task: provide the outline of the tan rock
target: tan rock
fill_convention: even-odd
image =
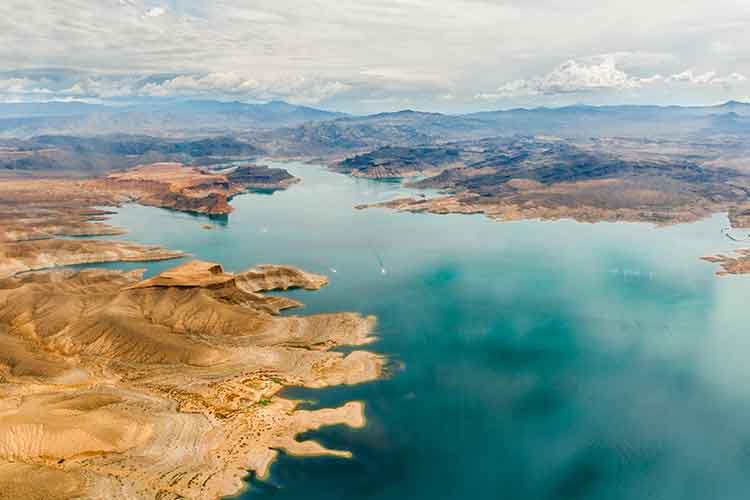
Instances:
[[[374,319],[350,313],[278,317],[279,304],[259,293],[263,290],[322,286],[326,279],[289,267],[261,266],[235,276],[213,263],[191,262],[144,281],[139,272],[96,270],[28,273],[0,281],[0,408],[0,491],[11,491],[23,498],[125,498],[129,499],[176,498],[213,499],[239,492],[248,470],[265,476],[278,448],[297,455],[328,454],[347,458],[348,450],[329,450],[315,442],[295,440],[299,433],[336,423],[359,427],[365,424],[363,404],[354,401],[336,409],[297,410],[297,403],[275,395],[286,385],[321,387],[337,384],[353,384],[375,379],[382,374],[384,359],[365,350],[344,354],[330,349],[344,345],[362,345],[370,342]],[[47,478],[59,487],[39,485],[39,477]]]

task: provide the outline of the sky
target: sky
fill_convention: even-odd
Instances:
[[[731,100],[750,100],[750,0],[506,0],[233,0],[1,0],[0,5],[0,103],[69,100],[123,104],[173,99],[215,99],[254,102],[278,100],[347,112],[362,113],[407,109],[449,112],[578,104],[713,104]]]

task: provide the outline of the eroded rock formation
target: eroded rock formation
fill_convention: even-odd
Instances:
[[[238,167],[226,173],[213,172],[176,163],[160,163],[136,167],[122,172],[110,174],[96,181],[102,188],[125,193],[139,203],[185,211],[215,215],[227,214],[232,211],[228,201],[232,196],[250,189],[284,189],[298,180],[284,170],[253,165]]]
[[[747,148],[742,142],[729,140],[699,142],[642,140],[615,138],[576,141],[544,136],[482,139],[421,148],[384,148],[350,158],[333,166],[337,170],[364,177],[421,177],[410,185],[420,189],[438,189],[446,196],[394,200],[377,205],[405,211],[437,213],[480,213],[497,220],[569,218],[584,222],[611,221],[638,221],[662,225],[694,221],[718,212],[729,212],[733,226],[739,227],[747,223],[750,204],[750,178],[746,166]]]
[[[97,207],[119,205],[131,201],[143,204],[213,215],[224,215],[232,212],[228,201],[232,196],[250,189],[281,190],[298,181],[285,170],[252,165],[241,166],[218,173],[174,163],[160,163],[141,166],[99,178],[79,179],[61,177],[29,178],[14,176],[0,178],[0,242],[46,239],[62,236],[98,236],[123,234],[122,230],[103,223],[110,212]]]
[[[292,454],[328,454],[348,456],[348,451],[328,450],[313,441],[296,441],[296,434],[330,424],[364,425],[363,405],[351,402],[339,408],[310,411],[297,409],[297,403],[276,395],[285,386],[323,387],[335,384],[353,384],[377,378],[382,372],[383,358],[359,349],[347,354],[330,351],[335,346],[368,344],[374,319],[350,313],[278,317],[279,310],[300,305],[285,298],[264,296],[261,291],[294,287],[319,288],[326,278],[286,267],[264,266],[237,275],[227,273],[217,264],[194,261],[144,281],[139,272],[96,270],[30,273],[0,280],[0,405],[0,498],[28,498],[213,499],[238,492],[249,469],[263,476],[280,448]]]
[[[739,249],[730,254],[718,254],[718,255],[702,257],[702,260],[713,263],[718,264],[722,269],[715,274],[721,276],[742,274],[746,274],[750,273],[750,249]]]
[[[151,205],[215,215],[228,214],[231,210],[228,201],[231,196],[252,188],[282,189],[299,180],[284,170],[252,165],[240,166],[218,173],[174,163],[145,165],[99,178],[87,179],[57,178],[23,178],[16,176],[0,178],[0,278],[26,271],[73,264],[125,261],[148,261],[170,259],[182,256],[181,252],[120,241],[97,241],[85,239],[57,239],[66,237],[119,235],[125,231],[105,223],[111,212],[98,207],[117,206],[130,201]]]
[[[174,259],[184,256],[182,252],[169,250],[156,246],[138,244],[120,241],[47,239],[17,242],[7,242],[0,245],[0,278],[7,277],[23,272],[76,264],[114,262],[153,261]]]

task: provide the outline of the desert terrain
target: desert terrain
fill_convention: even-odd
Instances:
[[[307,316],[279,316],[279,311],[300,305],[294,301],[262,295],[264,290],[294,287],[320,288],[327,280],[295,269],[264,266],[235,275],[225,273],[218,264],[193,261],[146,281],[136,272],[95,270],[28,273],[0,281],[0,295],[4,304],[0,320],[0,380],[0,498],[46,498],[213,499],[239,492],[249,470],[263,477],[279,448],[293,454],[332,454],[347,457],[346,450],[328,450],[314,442],[295,440],[297,434],[326,424],[364,425],[363,406],[355,401],[339,408],[314,411],[298,410],[296,402],[275,396],[283,387],[293,385],[316,387],[363,382],[380,376],[384,361],[378,355],[358,350],[345,354],[331,351],[335,346],[368,344],[374,319],[348,313]],[[51,477],[56,481],[39,481],[37,477]]]
[[[57,499],[87,498],[168,499],[213,499],[239,492],[249,471],[263,477],[279,450],[297,454],[349,456],[347,450],[328,450],[313,441],[296,441],[297,434],[331,424],[364,425],[363,405],[354,401],[336,409],[297,410],[297,402],[276,396],[286,386],[320,387],[363,382],[381,376],[384,359],[361,349],[345,354],[333,351],[334,347],[367,345],[375,319],[351,313],[281,317],[280,312],[303,304],[283,297],[263,295],[264,291],[294,288],[319,289],[328,279],[290,267],[262,265],[239,274],[226,273],[219,264],[190,261],[146,280],[141,271],[85,270],[78,272],[58,267],[72,264],[173,259],[185,256],[179,251],[123,241],[81,238],[122,234],[122,230],[106,223],[109,210],[98,208],[131,202],[214,215],[230,213],[229,197],[252,188],[283,189],[296,180],[283,170],[249,166],[218,173],[173,163],[147,165],[94,178],[36,177],[32,180],[11,175],[0,180],[0,360],[0,498]]]

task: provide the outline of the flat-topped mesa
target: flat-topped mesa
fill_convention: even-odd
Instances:
[[[234,275],[225,273],[222,266],[218,264],[196,260],[184,264],[164,272],[152,278],[139,282],[127,288],[131,289],[135,289],[155,287],[198,287],[207,288],[234,282]]]
[[[268,301],[285,299],[263,296],[254,289],[322,286],[324,278],[289,267],[262,266],[234,275],[213,262],[189,262],[144,281],[141,272],[93,269],[77,272],[62,270],[25,274],[0,280],[0,409],[0,490],[53,500],[74,497],[83,499],[126,498],[135,500],[177,498],[212,500],[239,492],[248,469],[263,477],[280,449],[292,454],[350,456],[347,450],[329,450],[314,441],[297,441],[296,435],[326,425],[346,424],[357,427],[365,424],[363,405],[353,401],[335,409],[299,410],[296,402],[276,395],[285,386],[323,387],[336,384],[356,384],[380,377],[385,359],[367,351],[337,352],[334,347],[370,343],[375,318],[349,313],[281,317]],[[55,477],[49,484],[39,484],[39,477]]]
[[[308,273],[290,266],[260,265],[245,272],[234,274],[225,272],[221,265],[203,261],[192,261],[128,287],[130,290],[162,287],[191,288],[209,288],[221,293],[225,300],[231,300],[238,304],[247,304],[273,314],[278,314],[281,310],[302,307],[301,303],[285,297],[263,295],[257,292],[303,288],[309,290],[317,290],[328,283],[328,279],[324,276]]]
[[[209,288],[229,284],[239,287],[248,292],[254,292],[278,290],[287,290],[293,288],[303,288],[309,290],[317,290],[324,286],[328,283],[328,278],[324,276],[305,272],[292,266],[283,266],[266,264],[257,266],[241,273],[235,274],[225,272],[222,265],[204,261],[194,260],[164,272],[156,276],[133,285],[131,289],[155,287],[196,287]]]
[[[326,276],[308,273],[291,266],[287,266],[267,265],[260,265],[236,276],[239,285],[244,289],[255,292],[260,291],[285,290],[293,288],[302,288],[308,290],[317,290],[328,284],[328,279]]]
[[[247,189],[260,189],[277,190],[284,189],[301,180],[284,169],[265,166],[251,165],[246,165],[235,168],[227,174],[227,178],[230,182],[241,184]]]

